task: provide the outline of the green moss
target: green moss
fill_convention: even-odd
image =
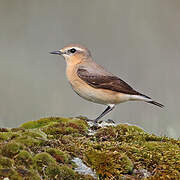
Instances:
[[[10,131],[8,132],[0,132],[0,141],[8,141],[16,137],[17,135],[18,137],[18,134]]]
[[[98,129],[95,135],[95,137],[96,137],[98,141],[110,140],[114,140],[112,139],[116,138],[117,134],[116,129],[113,127],[106,127],[104,128]]]
[[[49,154],[45,152],[41,152],[43,153],[39,153],[34,156],[34,158],[33,158],[37,166],[46,165],[52,164],[56,163],[56,162],[53,157]]]
[[[154,173],[153,178],[157,179],[161,177],[165,179],[169,176],[177,179],[180,178],[179,171],[180,173],[180,156],[179,141],[165,137],[160,137],[146,133],[140,129],[133,126],[120,125],[114,128],[115,133],[107,139],[110,139],[112,147],[107,146],[108,142],[102,142],[104,141],[102,137],[106,136],[107,128],[99,129],[101,130],[97,132],[96,136],[101,142],[101,148],[111,150],[111,152],[116,151],[125,153],[132,161],[135,165],[135,169],[148,169],[149,172],[154,172],[154,169],[157,169],[156,173]],[[111,129],[112,127],[108,128]],[[113,135],[116,134],[116,136]]]
[[[60,179],[74,179],[74,178],[77,174],[72,169],[65,165],[58,165],[54,158],[50,155],[51,154],[53,154],[53,156],[57,158],[56,160],[60,161],[62,164],[65,160],[67,164],[68,160],[68,158],[69,158],[67,154],[63,153],[63,152],[56,149],[51,148],[46,151],[49,153],[44,152],[42,153],[37,154],[34,158],[35,166],[40,174],[45,178]]]
[[[88,125],[86,121],[80,119],[74,118],[69,121],[67,123],[68,126],[73,128],[78,129],[79,133],[83,133],[87,131],[88,129]]]
[[[1,156],[0,157],[0,168],[11,168],[13,164],[13,160],[9,158]]]
[[[48,125],[58,122],[64,123],[68,122],[72,120],[72,118],[63,118],[55,117],[52,117],[48,118],[43,118],[39,120],[35,121],[30,121],[25,123],[20,126],[21,127],[27,129],[31,129],[43,127],[47,125]]]
[[[126,142],[131,143],[131,142],[135,143],[144,142],[148,136],[148,133],[144,132],[143,130],[138,127],[134,126],[130,126],[126,124],[121,124],[114,127],[108,127],[102,128],[98,130],[97,131],[95,135],[95,136],[99,142],[100,141],[109,140],[121,142]]]
[[[41,138],[46,139],[47,137],[47,136],[44,132],[39,129],[30,129],[26,130],[23,134],[23,136],[29,136],[36,139],[43,139]]]
[[[40,146],[44,144],[45,142],[46,144],[46,139],[38,133],[32,132],[28,130],[28,131],[21,133],[21,136],[20,136],[15,139],[18,143],[28,147]]]
[[[74,157],[79,157],[86,164],[96,171],[99,179],[110,179],[114,178],[129,179],[143,179],[143,170],[148,172],[149,177],[145,178],[149,180],[160,179],[180,179],[180,140],[176,140],[171,138],[158,136],[144,132],[143,130],[138,127],[121,124],[114,127],[106,127],[98,129],[94,135],[88,135],[88,129],[89,127],[83,118],[44,118],[37,121],[32,121],[24,124],[19,128],[8,129],[4,128],[0,128],[0,179],[7,177],[10,179],[24,179],[28,180],[35,179],[87,179],[94,179],[88,175],[81,175],[74,171],[74,164],[70,161]]]
[[[61,121],[61,118],[42,118],[42,119],[35,121],[30,121],[25,123],[20,126],[21,127],[25,128],[26,129],[30,129],[39,128],[47,125],[52,122],[57,122]]]
[[[1,154],[4,156],[11,158],[15,156],[15,155],[19,153],[19,152],[22,148],[23,147],[19,144],[15,142],[8,142],[10,143],[6,143],[2,146],[1,150]]]
[[[33,164],[33,160],[32,155],[27,151],[23,150],[21,151],[20,152],[20,153],[16,155],[15,159],[14,159],[16,164],[18,165],[22,165],[28,168],[32,166]]]
[[[10,130],[7,128],[1,128],[0,126],[0,132],[8,132]]]
[[[29,170],[21,167],[19,167],[15,170],[12,168],[0,168],[0,178],[3,178],[7,177],[12,180],[24,180],[22,179],[31,180],[41,180],[40,176],[33,170]]]
[[[21,179],[17,177],[17,172],[12,168],[0,168],[0,177],[3,177],[1,178],[6,177],[10,177],[14,176],[15,177],[16,175],[17,179],[17,180]]]
[[[18,167],[16,170],[17,174],[18,172],[18,177],[23,178],[21,179],[32,180],[41,180],[40,175],[39,177],[39,173],[38,175],[37,172],[32,169],[27,169],[23,167]],[[15,179],[16,179],[16,175],[14,178]],[[11,179],[13,179],[13,178],[12,176]]]
[[[44,132],[49,136],[53,138],[58,138],[62,135],[74,134],[74,136],[84,135],[86,134],[88,130],[88,126],[87,123],[82,120],[78,119],[64,119],[61,122],[57,123],[52,123],[48,125],[43,128],[42,127],[43,132]]]
[[[49,148],[45,151],[48,153],[53,157],[55,158],[57,162],[61,163],[65,163],[66,164],[70,163],[70,157],[71,159],[70,155],[62,151],[55,148]]]
[[[45,152],[41,152],[43,153],[39,153],[36,155],[35,156],[33,159],[34,163],[35,163],[34,166],[38,171],[41,175],[45,175],[45,171],[44,173],[46,167],[51,166],[57,165],[56,164],[56,162],[54,158],[49,154]]]
[[[131,142],[136,143],[143,142],[148,134],[138,127],[134,126],[130,126],[125,124],[120,124],[122,125],[118,125],[115,129],[116,129],[117,136],[115,140],[120,142],[123,141],[131,143]]]
[[[61,166],[56,165],[52,166],[48,166],[45,171],[45,173],[48,178],[55,179],[65,180],[69,179],[67,180],[72,180],[77,179],[76,176],[77,176],[75,172],[70,168],[67,166],[63,165]]]
[[[79,138],[84,138],[80,136],[78,137],[71,134],[67,135],[64,135],[59,137],[59,147],[62,151],[66,151],[67,152],[72,156],[76,156],[76,155],[81,153],[81,150],[80,152],[79,147],[81,142],[79,142]]]
[[[85,175],[79,174],[77,178],[77,180],[95,180],[95,178],[90,175]]]
[[[112,177],[118,176],[119,175],[128,173],[132,173],[133,167],[134,166],[131,160],[124,154],[120,153],[116,151],[112,152],[113,151],[106,151],[93,150],[86,152],[86,155],[87,161],[96,171],[101,178]]]

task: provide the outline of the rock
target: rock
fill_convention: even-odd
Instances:
[[[87,166],[87,165],[83,163],[81,159],[76,157],[77,158],[73,158],[72,160],[77,166],[75,169],[75,171],[81,174],[90,175],[96,179],[97,179],[97,177],[94,171],[92,171],[92,169]]]

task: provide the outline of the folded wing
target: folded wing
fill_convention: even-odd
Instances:
[[[130,86],[125,82],[119,78],[115,76],[107,75],[105,76],[101,73],[88,71],[86,68],[80,67],[79,67],[77,71],[78,76],[89,85],[95,88],[106,89],[122,93],[133,95],[140,95],[148,98],[150,98],[136,91]]]

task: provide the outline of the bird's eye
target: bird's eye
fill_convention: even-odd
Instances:
[[[77,51],[75,50],[77,49],[73,48],[68,51],[71,53],[75,53]]]

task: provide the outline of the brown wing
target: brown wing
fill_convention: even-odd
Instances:
[[[106,89],[110,90],[127,94],[136,95],[143,95],[136,91],[125,82],[119,78],[115,76],[104,76],[101,74],[88,72],[88,70],[84,68],[79,68],[77,71],[77,73],[79,77],[80,78],[91,86],[95,88]]]

